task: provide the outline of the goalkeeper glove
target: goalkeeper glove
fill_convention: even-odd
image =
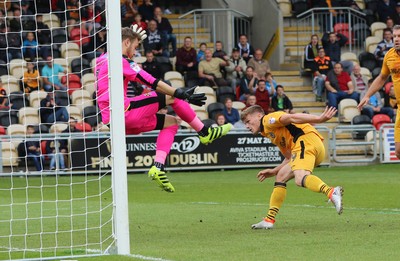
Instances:
[[[138,34],[139,34],[140,38],[140,42],[142,42],[145,38],[146,40],[147,36],[146,31],[141,28],[143,27],[138,27],[138,25],[136,24],[130,27],[132,30],[134,32]]]
[[[184,100],[190,103],[195,105],[200,106],[204,105],[207,98],[205,97],[205,93],[194,93],[194,92],[197,87],[198,86],[195,86],[185,91],[184,90],[180,88],[176,89],[173,96],[176,98]]]

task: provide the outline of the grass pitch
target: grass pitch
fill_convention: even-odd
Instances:
[[[261,183],[256,179],[257,169],[197,172],[175,172],[167,174],[176,189],[176,193],[167,193],[158,189],[145,175],[129,175],[129,199],[131,250],[134,257],[109,256],[89,258],[77,258],[84,261],[95,260],[169,260],[336,260],[400,260],[399,242],[400,222],[400,169],[398,164],[384,165],[380,166],[316,168],[315,173],[329,185],[340,185],[344,187],[344,213],[339,217],[331,203],[327,204],[325,196],[296,186],[293,181],[289,182],[286,200],[277,217],[277,221],[273,230],[250,230],[251,224],[259,222],[266,213],[270,194],[275,180],[269,179]]]

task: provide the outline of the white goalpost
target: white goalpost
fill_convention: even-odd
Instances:
[[[27,0],[23,1],[0,1],[0,93],[0,193],[0,260],[48,260],[113,254],[130,255],[130,250],[126,156],[123,98],[120,3],[113,0],[96,0],[80,1],[74,6],[75,1]],[[96,56],[106,49],[109,54],[109,69],[111,122],[107,127],[101,123],[101,115],[96,103]]]

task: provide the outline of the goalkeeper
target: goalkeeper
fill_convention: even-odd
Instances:
[[[252,229],[269,229],[273,228],[275,222],[275,218],[286,197],[286,183],[291,179],[295,178],[295,183],[300,186],[312,191],[325,194],[334,205],[338,214],[342,214],[342,198],[343,190],[340,186],[335,187],[331,187],[322,181],[318,176],[312,175],[314,167],[319,165],[325,157],[325,149],[322,141],[323,137],[318,132],[310,123],[322,123],[332,118],[337,111],[334,107],[326,108],[324,112],[319,116],[307,114],[290,114],[282,112],[276,112],[265,115],[263,110],[259,105],[254,105],[242,112],[241,117],[246,127],[255,135],[259,133],[268,138],[278,147],[285,158],[281,164],[273,169],[266,169],[259,172],[257,176],[260,182],[272,176],[276,176],[275,181],[274,188],[270,198],[270,206],[266,217],[260,222],[252,225]]]
[[[232,126],[231,124],[227,124],[217,127],[210,128],[206,127],[196,115],[189,103],[200,106],[204,105],[206,98],[204,93],[194,94],[195,86],[186,91],[182,89],[176,89],[160,80],[153,77],[141,68],[130,58],[134,58],[136,49],[141,41],[147,37],[144,31],[140,28],[134,27],[122,29],[122,42],[124,90],[125,126],[126,134],[137,134],[154,130],[160,130],[156,143],[156,153],[154,163],[148,173],[149,177],[153,179],[162,189],[168,192],[174,192],[175,190],[165,174],[164,165],[178,129],[178,124],[176,118],[170,115],[160,114],[156,113],[161,109],[168,105],[172,107],[177,115],[191,126],[199,135],[201,143],[206,144],[210,143],[228,133]],[[108,58],[110,54],[106,53],[97,58],[96,65],[97,89],[97,100],[101,113],[103,123],[108,124],[110,120],[109,103]],[[130,81],[136,81],[151,87],[154,91],[131,98],[127,98],[127,86]]]

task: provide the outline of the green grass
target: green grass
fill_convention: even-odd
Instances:
[[[171,194],[161,191],[144,175],[129,175],[129,201],[131,250],[132,254],[171,260],[339,260],[400,260],[399,242],[400,220],[399,196],[400,176],[399,165],[380,165],[366,167],[351,167],[317,168],[315,173],[330,185],[341,185],[345,188],[344,201],[344,211],[341,217],[337,215],[332,204],[328,204],[324,196],[295,186],[293,181],[289,182],[286,200],[278,216],[274,230],[250,230],[251,224],[259,222],[266,212],[270,195],[273,185],[273,178],[260,184],[255,177],[258,170],[252,169],[234,171],[184,172],[169,173],[169,177],[177,191]],[[82,261],[99,260],[138,260],[139,258],[112,256],[77,259]],[[4,228],[0,227],[0,232],[4,234]],[[94,189],[93,194],[98,190]]]

